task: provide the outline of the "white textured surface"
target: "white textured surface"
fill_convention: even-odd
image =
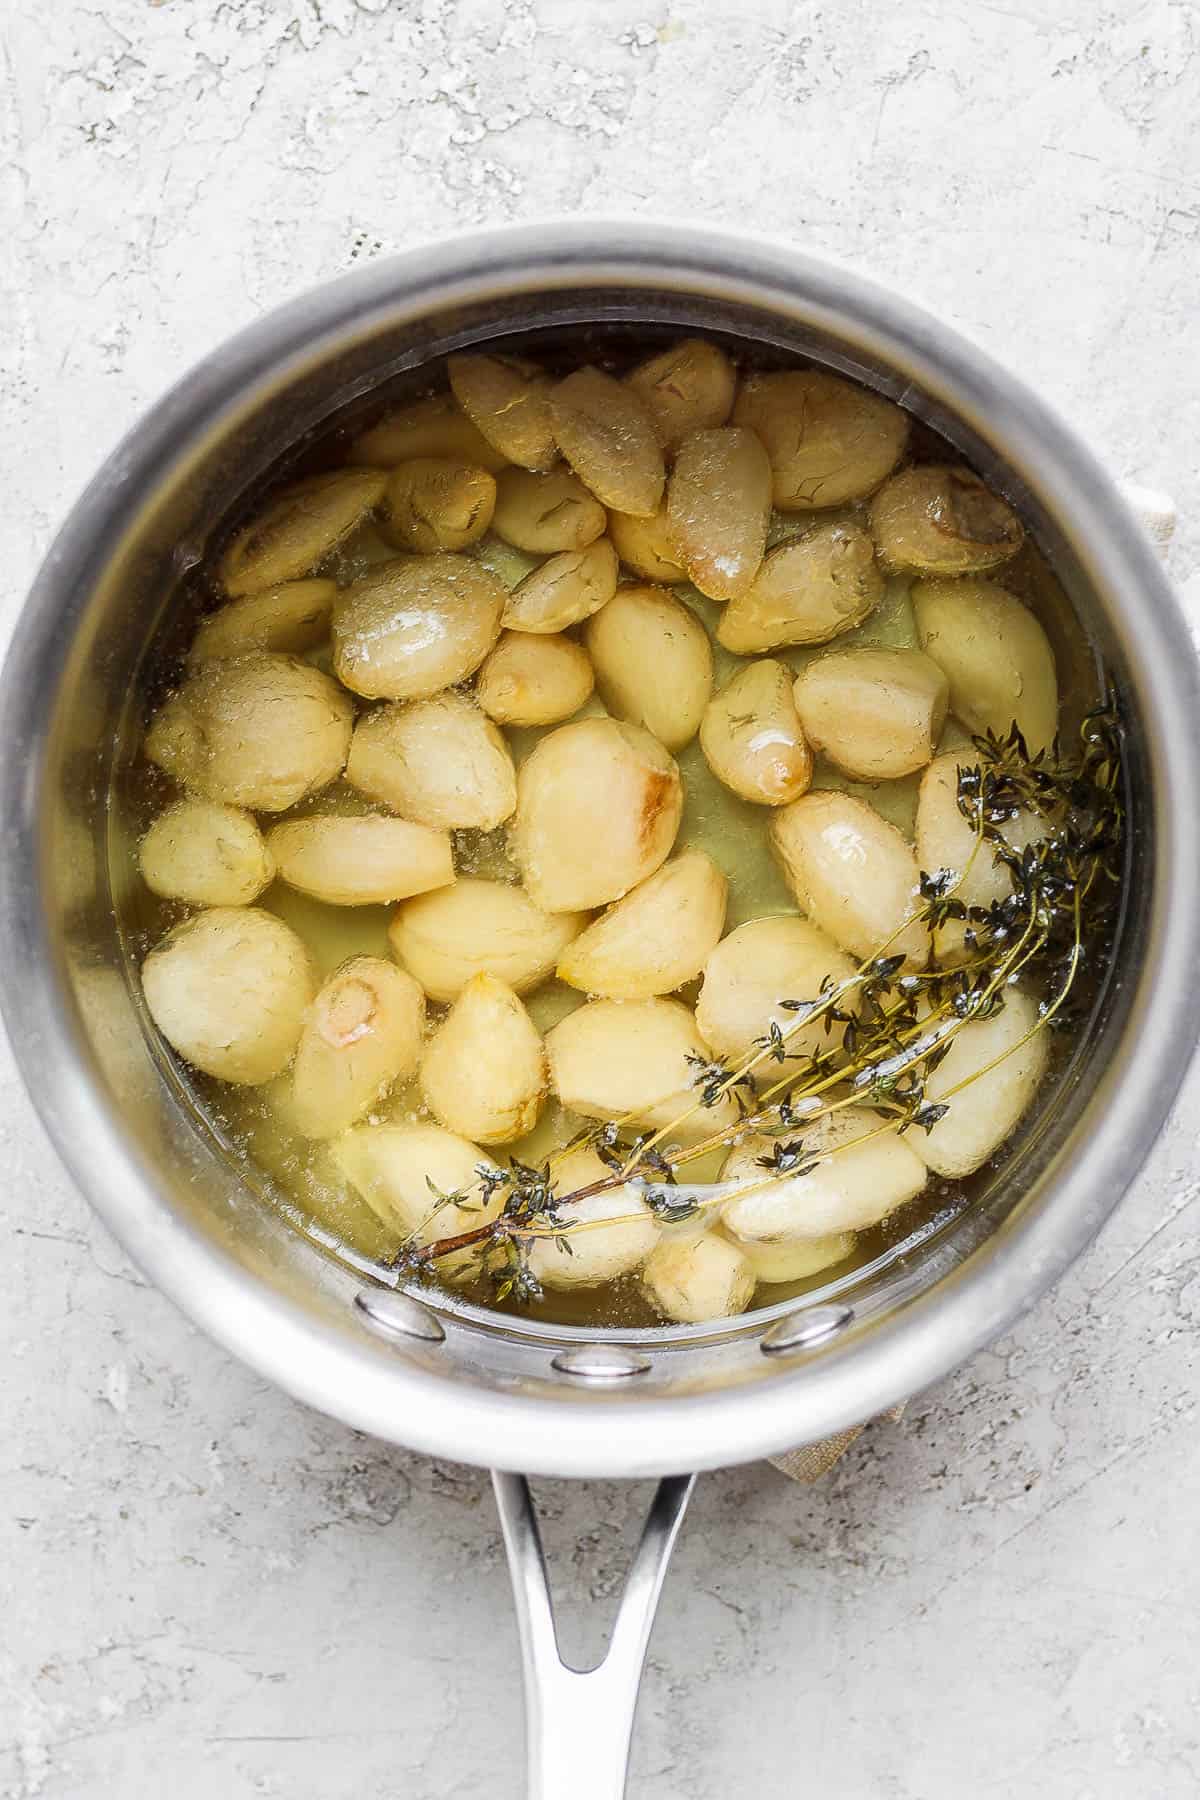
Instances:
[[[358,260],[467,224],[558,212],[648,211],[777,228],[918,292],[1040,385],[1125,475],[1174,493],[1182,510],[1172,567],[1186,579],[1200,555],[1197,257],[1200,246],[1200,25],[1189,1],[828,0],[525,0],[7,0],[0,13],[4,87],[0,562],[6,627],[52,527],[102,454],[167,380],[260,309]],[[703,1480],[669,1582],[646,1685],[632,1792],[661,1800],[807,1792],[859,1799],[1191,1800],[1200,1788],[1200,1565],[1197,1561],[1197,1082],[1149,1168],[1093,1252],[1015,1334],[857,1446],[818,1490],[796,1490],[763,1466]],[[5,1059],[0,1066],[5,1215],[0,1224],[0,1792],[14,1800],[177,1800],[511,1799],[520,1792],[516,1647],[490,1495],[482,1476],[381,1448],[299,1409],[202,1341],[125,1263],[63,1179]],[[612,1592],[621,1534],[644,1495],[616,1486],[546,1489],[573,1594]]]

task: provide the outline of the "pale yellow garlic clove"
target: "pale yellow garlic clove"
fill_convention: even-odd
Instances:
[[[406,818],[432,828],[492,830],[512,815],[516,804],[516,771],[501,732],[468,696],[450,689],[430,699],[387,705],[366,713],[356,725],[346,766],[346,779],[363,794]]]
[[[1038,1002],[1015,988],[1003,989],[1003,1007],[989,1018],[967,1021],[948,1040],[950,1049],[925,1082],[925,1102],[946,1104],[948,1111],[929,1129],[909,1132],[914,1151],[934,1172],[954,1179],[971,1173],[1005,1145],[1036,1097],[1049,1060],[1048,1032],[1038,1028]]]
[[[920,911],[919,876],[915,854],[901,833],[862,799],[835,791],[814,791],[773,814],[770,826],[771,845],[800,908],[843,949],[860,958],[880,952],[905,955],[909,969],[923,969],[929,956],[929,933],[916,914]]]
[[[531,633],[554,634],[591,616],[612,599],[618,579],[618,559],[612,545],[602,536],[582,550],[567,550],[551,556],[517,583],[506,600],[502,621],[505,628]]]
[[[384,505],[388,534],[400,547],[424,554],[461,551],[478,541],[490,527],[496,499],[496,480],[486,469],[460,460],[445,458],[419,458],[398,465],[388,483]]]
[[[237,657],[255,651],[300,655],[327,638],[337,589],[334,582],[322,579],[288,581],[230,602],[201,620],[189,653],[188,664],[195,665],[204,661]]]
[[[262,812],[281,812],[332,782],[345,765],[353,722],[353,703],[334,681],[306,664],[285,656],[255,653],[230,661],[205,662],[193,670],[151,721],[144,743],[145,754],[188,790],[209,799]]]
[[[193,905],[212,907],[248,906],[270,883],[276,870],[254,817],[242,809],[186,796],[165,809],[154,821],[139,845],[138,858],[143,878],[154,893]]]
[[[846,774],[863,781],[898,778],[927,765],[933,756],[947,713],[949,687],[941,667],[919,651],[896,648],[860,647],[827,653],[807,665],[794,684],[795,707],[808,741]]]
[[[304,944],[293,930],[273,915],[256,907],[209,909],[173,929],[145,958],[140,975],[149,1013],[162,1034],[183,1059],[206,1074],[235,1084],[262,1085],[280,1074],[293,1055],[302,1030],[305,1012],[317,988],[316,974]]]
[[[236,535],[219,560],[219,575],[226,592],[232,597],[245,596],[307,575],[367,517],[383,497],[387,476],[377,468],[330,471],[293,483],[274,496],[254,519]]]
[[[637,393],[653,422],[658,440],[666,451],[674,448],[692,431],[724,425],[733,407],[737,375],[727,354],[717,345],[701,338],[688,338],[640,363],[625,379]]]
[[[607,516],[604,507],[578,477],[563,467],[541,473],[519,468],[508,468],[498,479],[493,529],[503,540],[529,553],[547,555],[585,549],[605,532]]]
[[[306,1015],[291,1076],[287,1107],[298,1131],[308,1138],[327,1139],[349,1128],[394,1086],[409,1079],[416,1071],[420,1056],[424,1021],[424,997],[418,984],[394,963],[375,957],[358,955],[340,966],[322,985]]]
[[[924,464],[893,476],[872,498],[869,522],[881,562],[888,568],[947,576],[984,572],[1010,559],[1020,548],[1025,536],[1019,519],[1011,507],[966,468]]]
[[[425,1247],[476,1229],[493,1221],[504,1208],[505,1195],[502,1187],[485,1188],[479,1172],[496,1166],[477,1144],[438,1126],[423,1124],[357,1125],[335,1140],[331,1150],[339,1170],[383,1222],[396,1232],[402,1242]],[[436,1258],[429,1264],[436,1277],[453,1282],[470,1278],[478,1272],[480,1261],[478,1249],[462,1249]]]
[[[845,1261],[852,1254],[856,1235],[849,1231],[818,1238],[789,1240],[733,1240],[746,1259],[757,1282],[774,1285],[787,1284],[806,1279]]]
[[[388,928],[392,951],[433,1001],[453,1001],[473,976],[485,970],[523,994],[551,975],[565,948],[587,923],[585,914],[565,912],[549,914],[539,909],[522,888],[502,882],[463,876],[450,886],[401,904]]]
[[[726,878],[708,855],[698,850],[685,850],[619,900],[569,945],[557,968],[558,978],[583,992],[615,999],[641,999],[674,992],[698,975],[719,940],[724,923],[727,891]]]
[[[558,446],[579,478],[604,506],[643,517],[654,513],[661,499],[666,474],[655,428],[637,391],[595,367],[585,366],[575,370],[552,389],[548,401],[551,423]]]
[[[767,455],[754,433],[734,425],[690,433],[679,446],[669,487],[667,520],[670,536],[695,586],[708,597],[725,602],[748,593],[764,559],[771,506],[771,473]]]
[[[1015,723],[1031,756],[1051,747],[1058,725],[1058,695],[1054,656],[1045,632],[1035,616],[1022,602],[993,582],[979,577],[956,580],[919,580],[912,585],[912,601],[922,650],[942,668],[949,682],[950,709],[969,731],[1006,737]]]
[[[989,842],[977,842],[976,828],[958,807],[959,768],[979,766],[970,753],[957,752],[937,757],[925,771],[919,787],[915,825],[916,852],[920,869],[932,875],[947,869],[955,878],[953,897],[968,907],[987,907],[1013,893],[1012,878]],[[1020,851],[1047,834],[1049,825],[1032,813],[1023,811],[1015,818],[994,825],[1010,848]],[[970,952],[965,941],[969,923],[952,918],[935,928],[934,951],[938,962],[955,962]]]
[[[795,644],[823,643],[864,622],[884,596],[885,582],[875,562],[872,540],[862,526],[840,522],[816,526],[802,537],[780,545],[766,556],[750,589],[727,605],[717,625],[718,642],[731,651],[743,656]]]
[[[547,1061],[542,1039],[513,988],[487,972],[477,974],[468,981],[429,1043],[421,1064],[420,1085],[425,1103],[442,1125],[484,1144],[509,1143],[527,1134],[536,1124],[547,1088]]]
[[[827,987],[841,983],[854,973],[856,965],[825,933],[805,919],[785,915],[748,920],[719,942],[707,959],[696,1009],[697,1026],[714,1053],[736,1064],[747,1058],[774,1025],[791,1034],[788,1043],[789,1054],[804,1056],[826,1051],[840,1043],[840,1031],[825,1014],[804,1025],[794,1009],[783,1007],[782,1002],[816,1003]],[[852,989],[837,1002],[837,1009],[845,1013],[856,1009],[856,997]]]
[[[611,601],[590,620],[585,638],[601,697],[613,715],[646,729],[669,750],[679,750],[695,736],[712,691],[714,661],[708,636],[698,617],[665,589],[647,585],[620,586]]]
[[[426,397],[390,413],[353,443],[348,460],[386,469],[417,458],[455,458],[481,467],[494,475],[505,467],[508,457],[492,445],[462,409],[453,394],[443,393]]]
[[[795,800],[807,791],[812,777],[812,754],[795,706],[792,672],[780,662],[765,659],[744,665],[710,701],[701,720],[699,737],[707,762],[718,779],[740,797],[757,804],[776,806]]]
[[[384,904],[448,885],[455,879],[450,835],[407,820],[381,815],[314,814],[276,825],[267,835],[267,847],[275,860],[279,878],[300,891],[334,906]]]
[[[663,502],[652,515],[642,517],[611,511],[608,518],[609,535],[620,561],[637,576],[647,581],[670,585],[685,582],[689,579],[688,571],[682,564],[669,527],[667,504]]]
[[[512,848],[530,896],[546,912],[576,912],[616,901],[666,861],[682,816],[683,792],[678,767],[660,743],[645,730],[615,720],[591,718],[563,725],[541,739],[520,769]]]
[[[808,1172],[774,1177],[759,1161],[776,1153],[783,1140],[766,1136],[751,1138],[735,1147],[723,1166],[721,1181],[738,1182],[745,1191],[726,1198],[720,1207],[723,1226],[739,1240],[773,1243],[783,1240],[827,1239],[830,1235],[864,1230],[888,1217],[922,1191],[928,1181],[928,1168],[909,1142],[912,1132],[902,1136],[884,1116],[867,1107],[851,1107],[798,1127],[789,1142],[798,1142],[801,1172],[815,1162]]]
[[[548,469],[558,457],[546,400],[552,383],[535,363],[517,356],[483,353],[461,353],[448,358],[449,379],[456,399],[497,452],[510,462],[534,470]]]
[[[594,672],[585,648],[566,636],[506,630],[480,670],[476,692],[482,710],[500,724],[523,727],[558,724],[579,710],[594,690]]]
[[[704,1062],[708,1053],[690,1010],[678,1001],[656,998],[636,1001],[593,1000],[568,1015],[546,1035],[553,1089],[564,1107],[585,1117],[607,1120],[626,1119],[640,1129],[667,1129],[670,1141],[695,1142],[732,1125],[738,1116],[733,1100],[725,1094],[712,1106],[701,1105],[696,1058]]]
[[[665,1234],[645,1264],[641,1280],[648,1299],[667,1319],[682,1323],[703,1323],[710,1320],[736,1316],[746,1310],[752,1300],[756,1277],[746,1256],[733,1242],[713,1232],[697,1237]]]
[[[593,1287],[629,1275],[642,1265],[658,1241],[658,1226],[638,1189],[625,1186],[560,1204],[557,1213],[567,1231],[525,1238],[531,1272],[547,1288],[558,1290]],[[581,1146],[551,1159],[554,1190],[560,1197],[611,1177],[611,1172],[593,1149]]]
[[[426,699],[474,673],[498,638],[506,591],[498,579],[471,558],[448,554],[403,557],[377,565],[341,593],[333,618],[333,666],[338,679],[355,692],[371,699]]]

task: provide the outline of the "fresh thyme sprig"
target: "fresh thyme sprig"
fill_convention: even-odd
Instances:
[[[630,1132],[630,1118],[586,1127],[564,1149],[534,1168],[513,1158],[507,1170],[481,1166],[477,1188],[445,1197],[403,1247],[397,1265],[425,1277],[447,1256],[471,1252],[497,1299],[536,1300],[542,1290],[529,1265],[529,1245],[550,1236],[570,1255],[572,1235],[615,1222],[572,1218],[566,1209],[581,1200],[632,1185],[661,1223],[678,1224],[729,1198],[810,1173],[818,1164],[886,1131],[931,1130],[960,1093],[1004,1058],[999,1057],[935,1101],[926,1097],[926,1084],[964,1026],[1003,1007],[1005,988],[1018,979],[1042,996],[1038,1020],[1009,1056],[1039,1030],[1067,1030],[1079,1021],[1081,973],[1095,950],[1104,950],[1122,871],[1121,730],[1114,697],[1082,721],[1078,756],[1068,761],[1045,750],[1031,756],[1016,727],[1003,739],[989,732],[972,740],[979,761],[959,766],[956,804],[976,836],[963,870],[921,872],[917,911],[841,982],[827,977],[816,996],[781,1001],[788,1023],[771,1021],[740,1062],[691,1057],[693,1098],[677,1118],[652,1132]],[[754,1133],[777,1140],[759,1162],[762,1178],[693,1191],[679,1183],[679,1171],[696,1159]],[[894,942],[918,922],[932,935],[954,921],[963,926],[961,960],[914,973]],[[885,1122],[859,1137],[820,1148],[805,1139],[817,1121],[851,1105],[871,1105]],[[988,851],[1009,876],[1010,892],[982,907],[963,900],[961,890],[977,858]],[[432,1219],[446,1204],[467,1210],[486,1207],[501,1192],[505,1198],[497,1216],[434,1242],[421,1242]],[[556,1193],[555,1164],[583,1144],[595,1151],[608,1173],[586,1186]],[[737,1121],[681,1147],[675,1137],[696,1113],[728,1098],[736,1104]],[[1041,820],[1041,835],[1019,849],[1004,830],[1024,815]],[[791,1048],[800,1031],[820,1023],[827,1044],[816,1051]]]

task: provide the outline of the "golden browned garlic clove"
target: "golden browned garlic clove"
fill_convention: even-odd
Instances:
[[[764,556],[771,505],[771,472],[765,450],[753,432],[734,426],[692,432],[680,444],[670,482],[667,517],[669,534],[695,586],[708,597],[724,602],[745,594],[754,582]]]
[[[851,977],[856,965],[826,934],[806,919],[783,915],[747,920],[716,945],[706,962],[695,1014],[698,1029],[715,1054],[739,1064],[753,1053],[757,1042],[775,1026],[788,1035],[788,1054],[807,1057],[832,1048],[839,1040],[826,1026],[828,1017],[814,1017],[808,1025],[799,1022],[796,1012],[783,1006],[784,1001],[816,1003],[827,989]],[[838,1012],[856,1011],[856,996],[852,990],[837,1002]]]
[[[480,539],[490,527],[496,499],[496,480],[485,468],[459,460],[444,458],[421,458],[399,464],[389,480],[385,498],[385,513],[389,534],[400,547],[424,554],[461,551]]]
[[[346,779],[361,793],[406,818],[439,830],[464,829],[491,830],[510,817],[516,806],[516,772],[502,733],[469,697],[452,689],[430,699],[382,706],[364,714],[355,727],[346,766]]]
[[[746,1310],[753,1296],[755,1276],[749,1261],[739,1247],[725,1237],[709,1231],[699,1236],[665,1233],[644,1267],[641,1284],[650,1302],[668,1319],[682,1323],[701,1323],[713,1319],[736,1316]]]
[[[537,634],[506,629],[480,671],[476,692],[479,704],[491,718],[504,725],[527,727],[560,723],[578,711],[594,690],[594,673],[586,650],[572,639],[558,634]]]
[[[683,566],[669,528],[667,503],[663,502],[654,514],[643,518],[614,511],[609,513],[609,535],[620,561],[635,575],[647,581],[670,585],[688,581],[688,570]]]
[[[393,1087],[415,1074],[420,1056],[424,1022],[424,997],[418,984],[394,963],[372,956],[357,956],[342,964],[322,985],[305,1017],[291,1077],[287,1108],[301,1135],[316,1139],[333,1137],[351,1126]]]
[[[506,466],[507,457],[491,444],[450,393],[431,395],[389,414],[354,442],[349,453],[349,461],[387,469],[406,461],[421,458],[453,458],[481,467],[495,475]]]
[[[585,639],[601,697],[611,713],[649,731],[670,751],[681,749],[696,734],[712,691],[714,659],[706,630],[694,613],[665,589],[649,585],[620,586],[611,601],[590,620]]]
[[[885,583],[875,561],[872,539],[861,526],[841,522],[816,526],[800,538],[780,545],[766,556],[750,589],[726,607],[717,625],[718,642],[741,656],[795,644],[822,643],[863,622],[883,598]]]
[[[186,796],[169,806],[155,819],[139,845],[138,860],[145,883],[157,895],[208,908],[249,905],[268,886],[276,870],[255,818],[246,810]]]
[[[851,778],[866,781],[900,778],[930,763],[946,717],[949,689],[943,670],[930,658],[915,650],[873,647],[857,647],[828,653],[811,662],[795,681],[794,693],[796,709],[808,741]]]
[[[835,791],[813,791],[772,815],[770,829],[772,847],[800,908],[843,949],[860,958],[876,953],[904,954],[909,969],[922,969],[929,958],[929,933],[915,916],[921,908],[918,868],[913,850],[899,831],[862,799]]]
[[[881,562],[888,568],[948,576],[982,572],[1002,564],[1020,549],[1025,534],[1013,509],[966,468],[932,465],[907,469],[889,479],[870,502],[870,524]]]
[[[795,707],[792,673],[784,664],[766,658],[743,666],[709,702],[700,724],[700,743],[709,766],[720,781],[741,797],[756,804],[778,806],[798,798],[808,790],[812,775],[812,754]]]
[[[585,366],[575,370],[552,389],[549,399],[550,419],[558,446],[579,478],[604,506],[641,517],[654,513],[662,497],[666,471],[654,426],[637,391],[595,367]]]
[[[286,582],[227,603],[200,622],[187,659],[192,666],[208,660],[233,658],[256,651],[301,655],[327,637],[337,588],[334,582],[320,578]]]
[[[528,574],[510,591],[503,612],[504,627],[522,632],[552,634],[587,619],[610,601],[617,587],[618,563],[614,547],[603,536],[583,550],[558,552]]]
[[[369,699],[420,699],[429,697],[473,674],[498,638],[506,591],[497,578],[470,558],[450,553],[421,557],[403,557],[379,564],[341,593],[333,618],[333,667],[343,685]]]
[[[737,1120],[736,1106],[727,1093],[711,1106],[703,1106],[696,1082],[696,1059],[705,1060],[708,1052],[689,1009],[676,1000],[655,998],[629,1001],[591,1000],[564,1018],[546,1036],[553,1088],[564,1108],[588,1118],[624,1120],[642,1130],[668,1130],[671,1141],[694,1142],[728,1128]]]
[[[409,901],[399,906],[388,929],[392,952],[435,1002],[455,1000],[472,977],[483,970],[496,976],[518,993],[526,993],[552,974],[562,953],[587,922],[585,913],[546,913],[536,906],[522,888],[500,881],[463,876],[451,886]]]
[[[226,592],[236,599],[307,575],[365,519],[383,497],[387,476],[376,468],[329,471],[294,483],[277,494],[255,518],[234,537],[219,561],[219,575]]]
[[[874,1110],[856,1106],[822,1116],[804,1128],[805,1161],[820,1159],[810,1172],[771,1178],[758,1159],[769,1155],[779,1139],[754,1137],[735,1147],[724,1164],[721,1180],[741,1182],[745,1192],[728,1197],[721,1206],[722,1224],[737,1240],[766,1242],[823,1239],[833,1234],[863,1230],[880,1222],[917,1195],[929,1180],[925,1164],[891,1121]]]
[[[1004,739],[1016,724],[1031,756],[1049,748],[1057,732],[1058,694],[1054,655],[1041,624],[1024,604],[995,583],[979,577],[956,580],[920,580],[912,585],[912,601],[922,650],[944,670],[949,683],[951,711],[970,732],[981,734],[989,731]]]
[[[682,812],[683,792],[678,766],[659,742],[646,731],[616,720],[591,718],[566,724],[541,739],[519,770],[517,811],[512,834],[512,847],[530,897],[547,912],[577,912],[611,903],[654,872],[666,859],[675,840]]]
[[[521,468],[509,468],[498,478],[496,504],[492,523],[494,531],[507,542],[531,554],[552,555],[565,551],[580,551],[596,541],[605,532],[607,516],[604,507],[574,474],[560,467],[541,474]]]
[[[302,939],[281,920],[257,907],[208,909],[176,927],[146,956],[140,973],[147,1007],[158,1029],[183,1059],[206,1074],[235,1084],[262,1085],[279,1075],[291,1059],[301,1033],[305,1012],[317,988],[316,974]]]
[[[450,835],[404,819],[381,815],[313,814],[273,826],[267,837],[267,847],[275,860],[279,877],[295,889],[332,905],[384,904],[451,884],[455,880]]]
[[[672,993],[699,974],[724,927],[727,892],[725,876],[705,852],[687,849],[619,900],[569,945],[557,968],[558,978],[586,993],[616,999],[639,999]]]
[[[281,812],[328,785],[341,773],[348,752],[353,721],[353,704],[335,681],[294,658],[257,652],[235,660],[206,662],[195,668],[150,722],[144,744],[145,755],[184,787],[205,798],[258,811]]]
[[[891,472],[904,452],[908,433],[908,416],[891,402],[853,382],[819,369],[753,374],[743,382],[733,410],[734,423],[751,428],[761,438],[772,464],[774,505],[785,511],[808,511],[833,506],[870,495]]]
[[[546,1055],[540,1035],[512,987],[485,971],[469,979],[428,1045],[421,1065],[420,1086],[425,1103],[441,1124],[482,1144],[509,1143],[527,1134],[537,1122],[548,1083]]]
[[[448,374],[455,397],[485,437],[507,461],[534,470],[548,469],[558,457],[547,405],[550,381],[535,363],[517,356],[477,353],[461,353],[448,358]]]
[[[701,338],[685,339],[638,365],[625,379],[637,393],[652,420],[660,443],[666,451],[674,449],[690,432],[720,426],[726,423],[733,405],[736,383],[735,369],[722,348]]]

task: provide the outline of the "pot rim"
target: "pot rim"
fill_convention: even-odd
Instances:
[[[1035,394],[947,325],[867,277],[769,238],[643,219],[554,220],[455,236],[341,277],[270,312],[207,355],[136,424],[78,500],[45,559],[16,627],[0,683],[0,711],[18,748],[0,766],[0,1004],[20,1070],[48,1133],[78,1186],[148,1277],[209,1335],[292,1395],[362,1430],[430,1454],[555,1476],[639,1476],[743,1462],[848,1428],[933,1383],[1025,1312],[1094,1237],[1148,1153],[1183,1077],[1200,1025],[1187,1000],[1200,960],[1200,811],[1190,804],[1188,773],[1200,765],[1200,682],[1191,639],[1168,582],[1139,526],[1089,449]],[[347,1337],[268,1286],[162,1203],[153,1176],[89,1076],[87,1056],[40,899],[38,812],[52,705],[71,650],[71,623],[124,532],[134,527],[141,495],[166,463],[248,405],[247,394],[310,359],[318,347],[457,300],[621,282],[738,301],[832,331],[910,377],[972,423],[1035,485],[1110,611],[1143,708],[1157,806],[1153,899],[1142,966],[1122,1041],[1136,1050],[1100,1073],[1083,1142],[1044,1179],[1045,1195],[1016,1211],[963,1265],[884,1321],[774,1369],[770,1377],[707,1394],[626,1396],[612,1388],[562,1397],[479,1388]]]

